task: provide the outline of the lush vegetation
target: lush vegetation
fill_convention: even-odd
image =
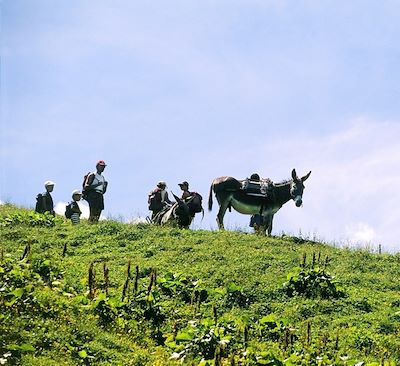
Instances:
[[[113,221],[90,225],[86,222],[74,227],[64,218],[40,215],[9,205],[2,205],[0,212],[0,364],[47,365],[239,365],[400,365],[400,255],[374,254],[364,250],[340,249],[298,237],[265,237],[237,232],[192,231],[143,225],[128,225]]]

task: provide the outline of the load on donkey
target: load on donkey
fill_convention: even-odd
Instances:
[[[311,171],[306,175],[300,178],[298,177],[295,169],[292,170],[292,179],[275,184],[268,180],[253,181],[249,180],[238,180],[232,177],[226,176],[215,178],[211,184],[208,205],[209,211],[212,211],[213,199],[213,191],[220,207],[217,216],[217,222],[220,229],[224,229],[223,219],[227,209],[232,207],[239,213],[250,215],[261,215],[263,219],[262,227],[264,232],[270,235],[272,231],[273,218],[277,211],[286,203],[292,199],[297,207],[302,206],[302,199],[304,188],[303,182],[310,176]]]

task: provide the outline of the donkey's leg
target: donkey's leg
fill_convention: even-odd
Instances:
[[[267,231],[267,235],[270,236],[271,236],[272,229],[273,225],[273,219],[274,215],[272,214],[270,215],[269,216],[269,221]]]
[[[229,200],[221,200],[220,205],[219,211],[217,215],[217,219],[216,219],[219,229],[222,230],[224,229],[223,220],[224,216],[229,205]]]
[[[266,234],[269,236],[270,236],[272,231],[273,215],[272,214],[268,214],[263,216],[263,221],[264,233],[266,230]]]

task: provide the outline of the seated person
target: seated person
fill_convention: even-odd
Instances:
[[[179,184],[178,184],[182,190],[182,194],[181,199],[187,203],[189,208],[190,215],[194,218],[195,214],[202,211],[202,197],[199,193],[195,192],[190,192],[189,189],[189,182],[185,181]]]
[[[182,194],[181,199],[184,200],[184,201],[192,196],[192,194],[189,190],[189,183],[186,181],[183,182],[178,184],[180,187],[182,191]]]
[[[167,185],[165,181],[161,181],[157,183],[157,187],[149,193],[148,198],[149,210],[152,211],[152,219],[161,211],[165,208],[170,206],[172,203],[169,198],[168,196],[168,192],[166,191]]]

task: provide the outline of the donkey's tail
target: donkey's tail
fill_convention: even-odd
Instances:
[[[208,202],[208,210],[210,211],[212,210],[213,200],[212,195],[213,197],[213,184],[211,184],[210,189],[209,197]]]

